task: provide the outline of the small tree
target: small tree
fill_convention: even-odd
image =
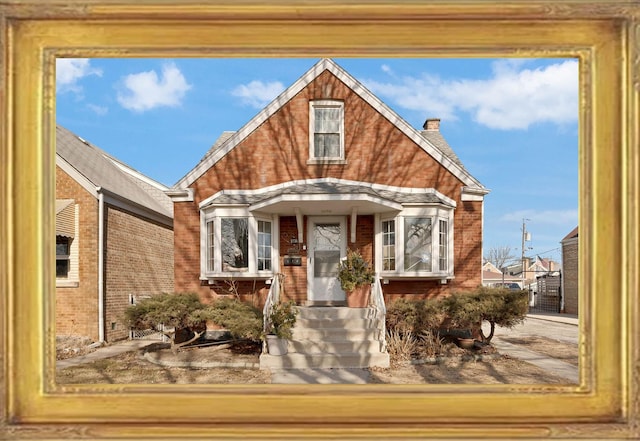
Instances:
[[[196,293],[165,293],[142,300],[137,304],[127,308],[125,312],[125,320],[132,328],[142,329],[156,328],[160,323],[175,329],[171,331],[162,331],[164,335],[170,338],[171,350],[175,353],[182,347],[196,341],[206,331],[206,322],[210,315],[208,307],[201,303]],[[183,332],[194,335],[185,342],[176,343],[176,336]]]
[[[515,256],[513,255],[509,246],[504,245],[502,246],[495,246],[488,249],[485,255],[485,260],[490,262],[494,265],[499,269],[502,270],[506,263],[514,260]]]
[[[473,292],[456,294],[442,300],[445,312],[450,321],[451,327],[467,329],[471,329],[475,335],[479,335],[482,341],[490,342],[494,334],[496,325],[511,328],[523,321],[528,310],[528,296],[526,291],[497,288],[480,287]],[[483,335],[482,327],[483,320],[490,323],[490,332],[488,336]]]

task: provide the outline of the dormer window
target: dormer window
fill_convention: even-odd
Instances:
[[[310,102],[310,162],[344,161],[344,102],[335,100],[319,100]]]

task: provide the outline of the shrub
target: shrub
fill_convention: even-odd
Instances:
[[[455,294],[445,298],[433,300],[421,300],[413,301],[406,299],[400,299],[388,305],[386,325],[389,330],[401,332],[410,331],[416,336],[427,330],[436,330],[444,327],[449,328],[470,330],[481,337],[483,341],[490,341],[493,336],[496,325],[510,328],[523,321],[528,310],[528,297],[526,291],[515,291],[503,288],[493,288],[481,287],[471,292]],[[483,334],[481,327],[482,321],[488,321],[492,327],[488,337]]]
[[[253,341],[259,341],[261,336],[263,323],[262,318],[262,314],[260,310],[248,304],[235,299],[229,299],[225,298],[217,300],[210,305],[208,309],[208,315],[211,321],[225,328],[231,335],[235,339],[247,339]]]
[[[286,339],[292,339],[292,329],[296,322],[298,311],[295,306],[296,306],[295,301],[291,300],[286,302],[278,302],[273,305],[269,318],[269,329],[267,329],[267,334],[271,334],[275,335],[279,338]]]
[[[138,304],[128,307],[125,311],[125,322],[130,326],[137,329],[145,329],[154,328],[161,324],[175,328],[173,331],[162,331],[171,339],[171,348],[174,353],[180,348],[198,339],[204,332],[209,314],[206,306],[201,303],[196,293],[164,293],[142,300]],[[184,334],[195,335],[186,341],[178,344],[175,336]]]
[[[340,261],[337,276],[343,290],[348,293],[361,286],[373,283],[374,279],[374,271],[368,261],[366,261],[359,251],[348,249],[346,258]]]

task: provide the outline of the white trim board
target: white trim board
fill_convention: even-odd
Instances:
[[[316,178],[312,179],[295,180],[256,189],[221,190],[200,202],[199,208],[203,208],[210,204],[216,198],[224,194],[243,195],[254,195],[261,194],[298,185],[310,185],[327,183],[365,187],[375,190],[383,190],[401,193],[418,194],[432,194],[449,204],[455,208],[457,206],[456,201],[446,196],[433,188],[400,187],[359,181],[355,181],[336,178]]]
[[[184,188],[188,187],[261,125],[296,95],[326,70],[333,74],[355,93],[363,99],[450,172],[467,186],[483,189],[485,187],[464,169],[450,159],[396,113],[368,90],[358,81],[332,60],[325,58],[319,61],[301,77],[277,97],[252,119],[233,135],[215,152],[201,162],[174,185],[174,188]]]

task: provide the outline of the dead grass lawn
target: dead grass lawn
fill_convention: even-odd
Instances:
[[[501,340],[524,347],[525,348],[548,356],[571,364],[575,366],[579,366],[579,357],[578,346],[541,336],[529,336],[525,337],[501,337]]]
[[[130,352],[114,357],[57,371],[56,380],[58,384],[261,384],[271,384],[271,375],[269,371],[252,368],[179,368],[160,366],[144,359],[141,352]],[[379,384],[548,384],[566,383],[566,381],[528,363],[506,357],[499,357],[486,361],[465,361],[459,357],[453,357],[438,364],[408,365],[398,366],[388,369],[378,369],[374,368],[370,370],[370,383]],[[215,349],[215,347],[186,349],[174,356],[169,349],[156,349],[154,356],[164,361],[226,361],[258,363],[258,354],[247,347],[233,349],[229,348]]]

